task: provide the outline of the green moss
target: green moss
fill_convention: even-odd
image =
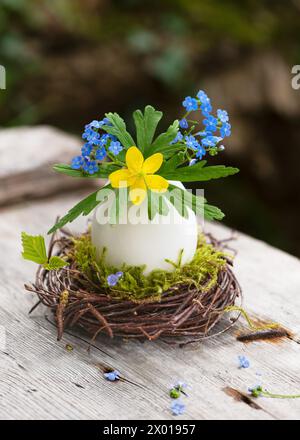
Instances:
[[[226,265],[225,253],[215,250],[212,245],[207,244],[204,236],[199,237],[196,254],[191,262],[181,266],[181,254],[177,262],[167,260],[170,266],[173,271],[155,270],[146,276],[143,273],[146,266],[129,266],[124,264],[120,267],[114,267],[107,264],[105,256],[106,252],[105,249],[99,259],[97,258],[95,249],[91,242],[90,234],[84,234],[79,238],[74,240],[74,244],[73,257],[79,269],[87,275],[92,281],[109,290],[110,295],[123,299],[127,299],[139,301],[159,300],[163,292],[167,292],[171,288],[170,295],[179,284],[187,284],[192,286],[196,286],[199,290],[206,291],[216,284],[219,271]],[[117,285],[111,289],[107,283],[107,276],[121,270],[124,274]]]

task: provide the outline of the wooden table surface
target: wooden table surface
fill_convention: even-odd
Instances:
[[[56,329],[45,317],[46,312],[50,320],[50,313],[39,307],[30,317],[27,312],[37,299],[23,289],[23,283],[33,280],[36,266],[21,259],[20,232],[24,230],[34,234],[45,233],[58,214],[63,214],[79,197],[78,193],[40,201],[30,202],[4,209],[0,213],[1,248],[0,257],[0,319],[2,334],[0,353],[0,419],[172,419],[168,389],[175,380],[184,380],[189,386],[188,397],[184,398],[186,413],[176,419],[300,419],[300,399],[286,400],[263,398],[244,398],[248,388],[260,382],[271,391],[279,393],[300,393],[300,342],[299,338],[300,282],[300,260],[240,233],[233,245],[238,252],[235,263],[235,271],[243,288],[245,308],[254,316],[279,322],[294,334],[278,343],[258,341],[244,344],[236,340],[236,332],[246,327],[241,319],[236,327],[225,334],[203,342],[199,345],[182,348],[173,347],[161,342],[125,342],[101,337],[88,353],[88,339],[81,333],[67,333],[60,342],[56,342]],[[113,383],[104,379],[102,369],[105,365],[119,370],[126,380]],[[226,227],[219,225],[206,225],[206,229],[213,232],[218,238],[227,238],[231,233]],[[237,355],[246,355],[251,364],[249,369],[238,369]],[[81,219],[73,228],[82,228],[86,220]],[[66,344],[73,345],[73,351],[66,350]],[[6,345],[2,338],[5,331]]]
[[[167,419],[172,418],[168,393],[171,384],[181,379],[189,385],[185,414],[176,419],[300,419],[300,400],[256,399],[247,396],[248,387],[261,383],[271,391],[278,393],[300,393],[300,260],[240,233],[233,245],[238,252],[235,263],[235,271],[243,289],[245,308],[255,317],[279,322],[294,334],[278,343],[262,342],[241,343],[236,340],[237,331],[246,330],[245,322],[240,320],[235,328],[220,336],[206,341],[199,345],[179,349],[161,342],[124,342],[103,337],[88,351],[88,338],[82,334],[68,332],[60,342],[56,342],[56,330],[50,320],[50,312],[41,307],[29,316],[28,311],[37,299],[23,288],[24,283],[34,280],[36,266],[21,259],[20,234],[22,230],[34,234],[45,233],[53,223],[57,215],[61,215],[79,199],[78,186],[85,193],[91,190],[83,188],[80,179],[60,178],[50,171],[50,164],[67,160],[79,150],[80,140],[50,127],[24,128],[0,130],[0,371],[0,419]],[[111,367],[120,371],[125,380],[113,383],[103,379],[103,367]],[[225,226],[206,224],[206,230],[214,233],[217,238],[228,238],[231,233]],[[248,369],[238,369],[238,355],[245,355],[252,363]],[[82,219],[73,226],[76,230],[86,227],[86,219]],[[19,200],[27,200],[26,204],[12,205]],[[66,350],[66,344],[73,345],[73,351]],[[57,196],[63,190],[68,193]]]

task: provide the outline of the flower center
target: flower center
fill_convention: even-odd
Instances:
[[[136,176],[139,178],[143,178],[145,175],[145,173],[143,171],[139,171],[141,172],[138,172]]]

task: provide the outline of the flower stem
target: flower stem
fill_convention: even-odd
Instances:
[[[244,317],[246,320],[250,328],[256,331],[262,331],[267,329],[271,329],[280,327],[281,326],[277,323],[271,323],[260,326],[256,326],[250,318],[249,316],[243,308],[236,306],[229,306],[225,308],[224,312],[236,311],[240,312]]]
[[[261,394],[263,396],[271,398],[288,399],[293,399],[300,398],[300,394],[290,395],[286,395],[271,393],[267,391],[262,391]]]

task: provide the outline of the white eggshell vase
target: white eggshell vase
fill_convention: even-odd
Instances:
[[[104,215],[105,203],[101,204],[96,210],[93,218],[91,235],[93,244],[96,248],[99,256],[106,247],[106,262],[111,265],[119,267],[124,263],[137,266],[146,265],[145,274],[155,269],[162,269],[168,271],[174,270],[174,266],[164,260],[168,259],[177,262],[181,251],[183,251],[182,258],[182,265],[192,260],[197,247],[198,231],[197,219],[193,211],[188,208],[189,214],[187,219],[181,217],[172,204],[167,201],[169,208],[169,212],[167,216],[160,216],[158,213],[152,221],[148,220],[146,224],[141,223],[135,224],[128,222],[125,224],[103,224],[102,218]],[[140,210],[144,216],[147,216],[147,201],[145,200],[140,206]],[[181,182],[171,182],[176,186],[184,188]]]

